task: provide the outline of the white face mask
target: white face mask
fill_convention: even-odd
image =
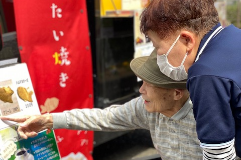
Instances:
[[[185,68],[183,64],[185,61],[187,57],[187,52],[181,64],[179,67],[174,67],[168,62],[168,58],[167,57],[170,52],[174,46],[177,42],[180,37],[180,35],[179,35],[166,54],[161,55],[157,55],[157,63],[159,67],[161,72],[167,76],[174,80],[180,81],[188,78],[186,77],[188,76],[185,70]]]

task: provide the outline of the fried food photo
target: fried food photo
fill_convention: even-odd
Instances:
[[[14,93],[12,89],[8,86],[9,87],[4,87],[0,88],[0,100],[4,102],[4,103],[8,102],[9,103],[13,103],[12,97],[13,93]]]
[[[27,91],[27,89],[23,87],[18,87],[17,90],[18,96],[24,101],[33,102],[32,97],[33,92],[31,91]]]

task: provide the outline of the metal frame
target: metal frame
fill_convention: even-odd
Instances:
[[[17,38],[16,32],[7,32],[9,33],[4,33],[2,34],[3,42],[11,41],[12,40],[16,40]]]
[[[17,41],[17,37],[16,32],[10,32],[2,34],[3,46],[2,50],[0,52],[0,61],[5,60],[10,60],[16,58],[17,58],[17,62],[20,63],[21,61],[21,59],[18,45]]]

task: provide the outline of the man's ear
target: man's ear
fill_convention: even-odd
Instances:
[[[179,89],[174,89],[174,100],[180,100],[183,96],[183,90]]]
[[[194,49],[196,42],[196,35],[193,33],[189,31],[185,30],[184,30],[182,31],[181,32],[180,36],[182,39],[182,41],[185,46],[186,46],[186,50],[188,50],[185,52],[189,53]]]

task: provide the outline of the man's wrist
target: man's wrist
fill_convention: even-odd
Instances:
[[[52,114],[48,114],[50,113],[44,115],[45,121],[45,125],[47,129],[52,129],[53,127],[53,119]]]

